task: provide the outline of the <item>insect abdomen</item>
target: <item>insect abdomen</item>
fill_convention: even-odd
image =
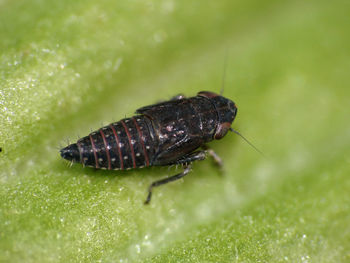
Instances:
[[[125,119],[111,124],[91,133],[91,134],[78,140],[77,145],[79,150],[81,163],[86,166],[90,166],[103,169],[122,169],[139,168],[152,165],[151,161],[154,154],[154,143],[150,129],[151,128],[150,121],[147,117],[141,115]]]

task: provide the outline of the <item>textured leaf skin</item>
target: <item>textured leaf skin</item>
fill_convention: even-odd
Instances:
[[[350,256],[350,189],[349,169],[350,144],[349,103],[350,37],[349,4],[345,1],[204,1],[66,1],[5,1],[0,2],[0,182],[0,262],[78,262],[82,261],[127,262],[350,262]],[[226,49],[229,55],[224,95],[237,103],[238,113],[234,127],[246,136],[266,154],[265,160],[234,134],[211,144],[225,162],[225,175],[221,176],[210,160],[195,164],[193,172],[182,181],[156,189],[150,207],[143,206],[147,186],[153,181],[175,173],[175,168],[153,168],[123,172],[97,171],[75,165],[71,167],[60,158],[58,150],[67,143],[113,121],[132,115],[135,109],[183,93],[191,97],[201,90],[220,91]]]

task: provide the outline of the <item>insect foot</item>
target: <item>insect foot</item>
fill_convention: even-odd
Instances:
[[[152,192],[153,188],[158,186],[163,185],[167,183],[175,181],[180,179],[187,175],[191,170],[191,165],[186,165],[183,172],[167,178],[157,181],[154,182],[149,186],[148,191],[148,195],[146,200],[144,203],[145,205],[150,203],[152,195]]]

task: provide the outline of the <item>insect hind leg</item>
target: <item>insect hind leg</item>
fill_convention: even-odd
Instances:
[[[152,191],[154,187],[159,187],[157,186],[163,185],[167,183],[175,181],[182,178],[188,174],[191,170],[191,165],[186,165],[188,166],[184,166],[184,171],[180,173],[170,177],[156,181],[151,184],[148,189],[148,195],[146,201],[145,200],[144,204],[149,204],[151,200],[152,195]]]

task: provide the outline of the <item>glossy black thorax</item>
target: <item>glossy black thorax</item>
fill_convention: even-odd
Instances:
[[[223,97],[213,93],[208,93],[212,96],[206,96],[208,92],[203,92],[194,97],[173,100],[141,108],[137,112],[150,118],[152,123],[156,138],[158,138],[158,145],[154,159],[154,165],[163,165],[174,162],[179,158],[195,150],[211,140],[215,139],[215,133],[220,127],[220,123],[232,123],[236,114],[236,108],[233,102]]]

